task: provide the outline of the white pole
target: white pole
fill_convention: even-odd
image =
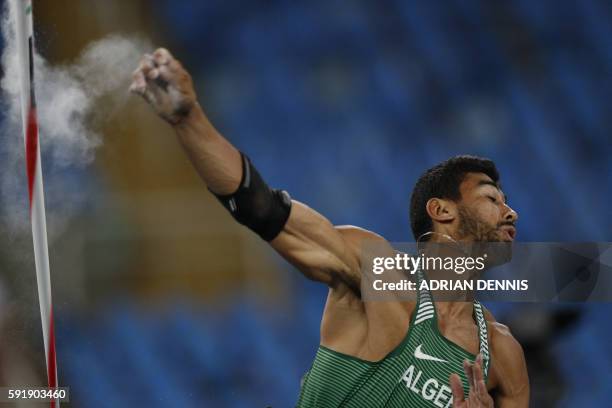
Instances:
[[[32,7],[31,0],[12,0],[16,18],[15,22],[20,72],[21,96],[21,105],[23,133],[25,147],[31,221],[38,291],[47,370],[48,387],[57,387],[57,372],[50,275],[43,185],[40,150],[38,136],[38,128],[34,87],[34,44]],[[59,408],[59,400],[51,401],[51,408]]]

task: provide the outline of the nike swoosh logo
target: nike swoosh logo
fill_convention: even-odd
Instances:
[[[421,343],[420,345],[418,345],[414,352],[414,357],[418,359],[424,360],[437,361],[435,362],[447,363],[447,361],[427,354],[421,351],[422,345]]]

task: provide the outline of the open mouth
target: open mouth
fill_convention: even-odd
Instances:
[[[516,228],[512,226],[502,226],[500,229],[507,239],[509,241],[514,241],[514,240],[516,236]]]

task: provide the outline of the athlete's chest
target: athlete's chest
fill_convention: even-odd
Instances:
[[[382,404],[370,406],[391,407],[409,406],[414,407],[449,407],[452,403],[452,393],[449,382],[450,376],[455,373],[459,375],[464,386],[464,392],[468,394],[468,381],[463,369],[464,360],[474,361],[475,354],[443,337],[439,331],[428,322],[414,325],[400,347],[369,372],[368,378],[350,400],[355,401],[367,401],[370,395],[377,395],[382,398]]]
[[[479,331],[477,325],[471,322],[449,322],[442,319],[438,319],[438,330],[441,336],[445,338],[450,344],[468,352],[469,355],[476,355],[480,352],[483,352],[482,347],[483,340],[481,336],[486,335],[487,351],[489,355],[490,366],[488,372],[488,376],[487,386],[489,390],[496,388],[499,383],[499,379],[497,371],[498,360],[495,358],[493,345],[494,339],[493,333],[490,331],[483,333]]]
[[[401,360],[403,364],[400,378],[393,393],[393,397],[397,402],[410,403],[416,406],[426,406],[447,407],[452,404],[452,394],[449,379],[452,374],[458,374],[463,382],[465,394],[469,393],[468,381],[463,369],[464,360],[473,361],[479,351],[478,332],[472,332],[468,326],[463,327],[451,336],[455,341],[445,337],[439,327],[434,326],[435,321],[429,321],[428,324],[422,324],[414,327],[403,349]],[[456,330],[458,325],[442,325],[447,330],[451,329]],[[473,334],[475,338],[469,338],[469,334]]]
[[[474,361],[478,352],[488,355],[488,342],[486,338],[486,331],[479,326],[476,330],[468,322],[464,325],[442,320],[439,325],[434,310],[425,301],[415,311],[402,341],[383,358],[375,363],[365,362],[327,350],[321,350],[313,367],[305,394],[314,400],[336,398],[341,407],[361,408],[366,407],[450,407],[452,403],[452,394],[449,382],[450,374],[458,374],[462,381],[466,396],[468,392],[468,382],[462,366],[465,360]],[[336,385],[330,387],[330,381],[337,381]],[[451,333],[450,339],[443,335]],[[486,368],[484,374],[487,379]]]
[[[480,345],[478,328],[473,320],[469,319],[460,320],[446,319],[438,317],[437,321],[431,323],[438,326],[433,328],[436,333],[445,339],[450,343],[474,355],[478,354]]]

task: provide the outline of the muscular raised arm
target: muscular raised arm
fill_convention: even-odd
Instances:
[[[214,128],[199,105],[190,75],[166,49],[158,49],[151,55],[145,55],[138,68],[134,71],[131,91],[140,95],[154,108],[158,115],[173,126],[180,142],[197,171],[210,190],[217,195],[231,195],[240,187],[244,169],[244,163],[238,150]],[[380,236],[356,227],[335,227],[323,216],[300,202],[292,201],[291,210],[282,230],[270,242],[271,246],[305,274],[308,278],[325,283],[331,287],[342,284],[359,294],[360,279],[359,248],[363,240],[383,240]]]

